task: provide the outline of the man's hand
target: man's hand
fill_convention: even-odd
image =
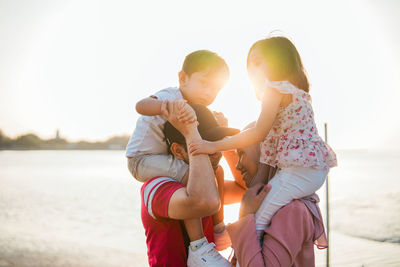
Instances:
[[[213,142],[209,142],[204,140],[198,140],[194,141],[189,144],[189,153],[193,155],[204,154],[213,154],[217,152],[215,145]]]
[[[188,109],[188,113],[194,112],[192,113],[195,114],[195,113],[192,108],[188,105],[179,101],[174,101],[170,102],[166,100],[162,102],[161,109],[161,114],[180,132],[186,137],[186,136],[190,131],[191,130],[196,129],[196,125],[194,122],[190,122],[186,123],[185,122],[181,122],[178,117],[179,117],[181,113],[180,109],[184,106],[187,111]]]
[[[252,187],[248,189],[245,193],[242,198],[239,217],[241,218],[244,217],[249,214],[253,214],[257,211],[261,204],[263,200],[271,189],[271,185],[257,184]]]
[[[222,112],[219,112],[213,111],[214,116],[219,126],[226,127],[228,127],[228,120],[224,115]]]

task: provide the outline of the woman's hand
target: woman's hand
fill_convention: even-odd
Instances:
[[[209,142],[204,140],[198,140],[189,144],[189,153],[193,155],[204,154],[213,154],[217,152],[215,145],[213,142]]]
[[[259,184],[257,184],[252,187],[248,189],[245,193],[242,198],[239,217],[241,218],[244,217],[249,214],[253,214],[257,211],[261,204],[263,200],[271,189],[271,185]]]

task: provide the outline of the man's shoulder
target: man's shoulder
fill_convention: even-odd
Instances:
[[[141,190],[141,194],[143,203],[143,207],[147,209],[148,213],[156,220],[156,215],[154,214],[154,210],[160,208],[152,205],[157,205],[159,204],[164,206],[168,203],[170,198],[175,191],[183,187],[184,185],[169,177],[154,177],[143,184]],[[164,212],[165,207],[161,208]]]
[[[169,177],[159,176],[158,177],[154,177],[150,179],[143,184],[141,188],[141,192],[145,200],[151,193],[154,193],[159,187],[168,182],[174,182],[178,183],[177,181]]]

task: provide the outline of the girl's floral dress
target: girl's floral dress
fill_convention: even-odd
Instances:
[[[296,167],[309,167],[317,169],[328,169],[337,165],[337,161],[336,156],[332,149],[322,140],[318,133],[314,120],[314,115],[309,94],[303,90],[299,89],[287,81],[277,81],[271,82],[267,81],[267,90],[275,89],[284,94],[292,94],[292,101],[286,108],[280,108],[269,134],[261,144],[261,153],[260,162],[262,163],[281,168]]]

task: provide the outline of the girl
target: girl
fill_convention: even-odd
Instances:
[[[287,204],[292,200],[304,197],[312,194],[322,186],[330,168],[337,165],[336,155],[332,150],[321,138],[318,134],[314,120],[314,116],[309,93],[309,84],[299,53],[291,41],[284,37],[270,37],[256,42],[251,48],[248,55],[247,64],[248,72],[255,89],[257,98],[262,102],[262,110],[255,126],[242,132],[238,135],[215,142],[202,141],[190,144],[189,151],[194,154],[205,153],[210,154],[220,151],[246,147],[261,142],[261,150],[260,163],[278,167],[279,169],[274,177],[270,182],[272,188],[255,215],[258,238],[261,240],[263,231],[269,224],[272,217],[279,208]]]

